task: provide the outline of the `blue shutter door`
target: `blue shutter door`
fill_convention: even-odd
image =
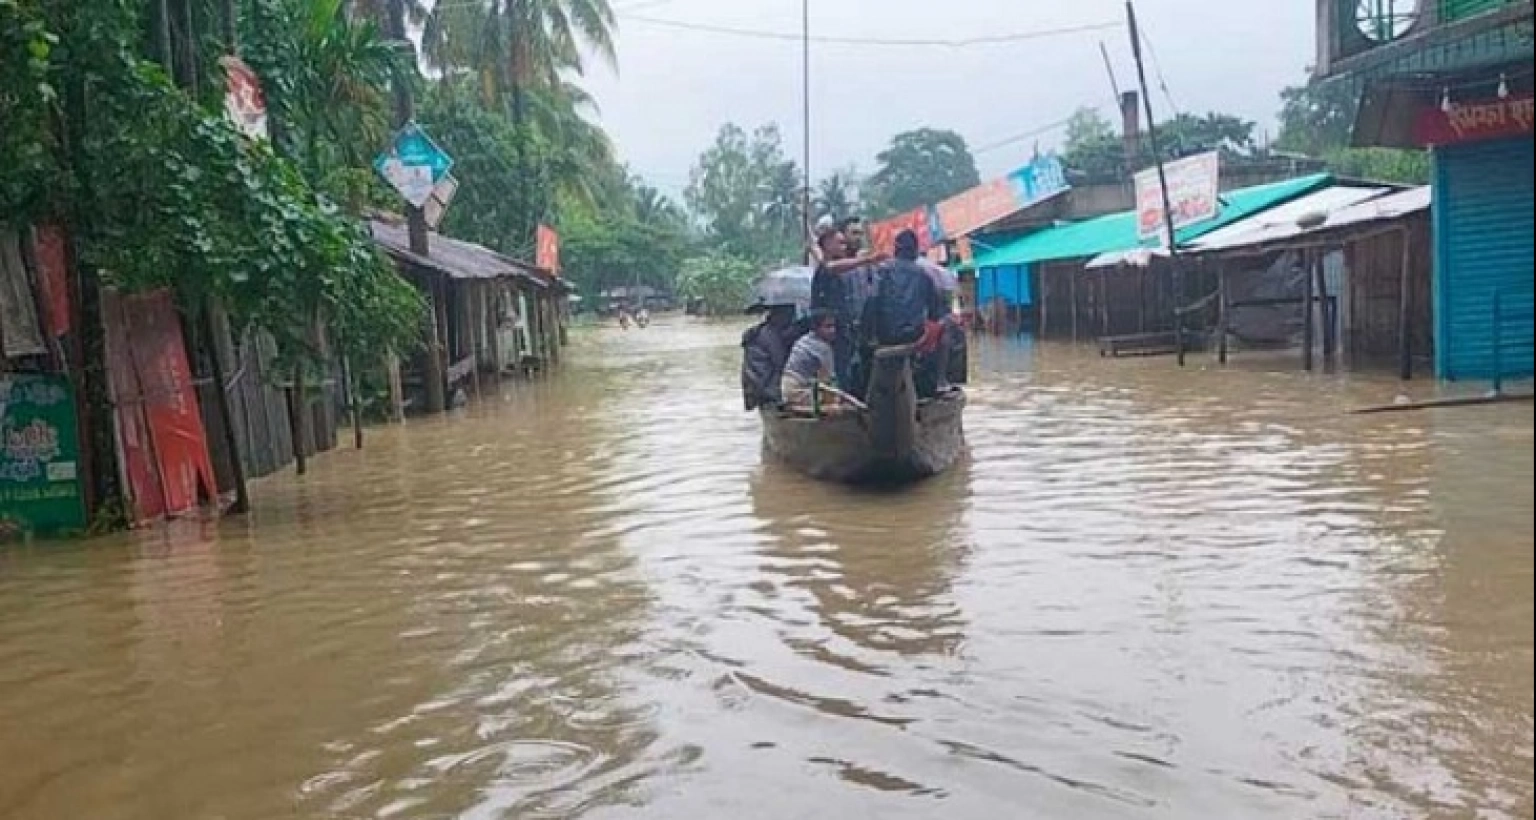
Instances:
[[[1533,143],[1530,137],[1439,149],[1435,153],[1434,206],[1435,261],[1434,292],[1437,375],[1445,379],[1490,379],[1497,368],[1505,377],[1526,377],[1533,373],[1533,234],[1536,230],[1536,200],[1533,196]]]

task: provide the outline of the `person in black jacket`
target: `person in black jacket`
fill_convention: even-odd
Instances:
[[[763,321],[747,329],[742,338],[743,358],[741,376],[744,404],[747,412],[762,406],[773,406],[781,403],[780,380],[790,347],[794,341],[795,309],[794,305],[773,305],[768,307]]]
[[[883,346],[913,344],[924,338],[928,322],[939,322],[948,312],[947,303],[929,275],[918,262],[919,245],[916,233],[905,229],[895,239],[895,259],[883,266],[879,274],[875,297],[869,304],[866,325],[871,327],[874,341]]]

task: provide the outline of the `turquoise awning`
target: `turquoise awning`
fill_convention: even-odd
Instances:
[[[1131,250],[1151,243],[1144,243],[1138,238],[1135,211],[1125,211],[1074,223],[1047,228],[978,253],[972,266],[977,270],[1092,257],[1106,253]],[[1333,176],[1323,173],[1225,192],[1221,196],[1224,202],[1217,218],[1179,230],[1176,241],[1183,243],[1215,230],[1331,184]]]

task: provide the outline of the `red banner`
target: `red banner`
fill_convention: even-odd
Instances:
[[[1414,136],[1416,141],[1425,146],[1447,145],[1531,134],[1533,130],[1533,114],[1536,110],[1532,95],[1526,94],[1499,99],[1453,104],[1444,109],[1437,107],[1428,107],[1421,109],[1415,121]]]
[[[103,312],[107,335],[107,356],[124,470],[132,496],[135,523],[192,511],[198,505],[200,487],[209,499],[218,496],[178,317],[167,291],[125,296],[108,290],[103,293]]]
[[[536,228],[536,255],[535,262],[536,266],[549,271],[553,274],[558,275],[560,270],[559,251],[559,237],[555,230],[548,226],[541,224]]]
[[[38,281],[44,304],[44,317],[48,332],[53,337],[62,336],[70,330],[70,306],[68,298],[66,240],[63,230],[55,225],[38,226],[34,233],[34,241]]]
[[[869,226],[870,247],[875,251],[890,254],[894,253],[895,238],[901,231],[909,229],[914,231],[918,239],[920,251],[925,250],[931,245],[931,239],[927,208],[918,208],[889,219],[874,223]]]

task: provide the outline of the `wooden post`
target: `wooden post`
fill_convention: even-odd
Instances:
[[[291,383],[285,391],[290,425],[290,431],[297,475],[305,475],[307,471],[307,458],[304,446],[304,432],[307,427],[305,420],[304,382],[302,365],[295,364],[291,376]]]
[[[1217,329],[1218,337],[1218,363],[1225,365],[1228,361],[1228,342],[1230,314],[1229,296],[1226,268],[1223,266],[1218,269],[1218,325]]]
[[[1302,264],[1303,268],[1303,368],[1307,371],[1313,370],[1314,314],[1314,304],[1313,251],[1304,251]]]
[[[1110,315],[1108,291],[1108,270],[1100,270],[1100,301],[1101,323],[1101,335],[1107,336],[1110,335]]]
[[[386,355],[385,365],[388,384],[392,420],[397,423],[403,423],[405,419],[403,387],[399,357],[393,351]]]
[[[1050,298],[1049,277],[1049,263],[1042,263],[1039,268],[1039,276],[1041,292],[1040,313],[1040,325],[1037,336],[1042,339],[1048,337],[1049,302]]]
[[[251,507],[245,471],[228,395],[229,386],[226,381],[221,355],[221,346],[218,342],[219,324],[215,322],[212,304],[209,300],[203,306],[201,327],[210,360],[215,408],[223,428],[223,437],[230,454],[231,473],[235,486],[235,500],[226,512],[230,514],[245,514]]]
[[[1325,274],[1325,264],[1326,254],[1320,250],[1316,255],[1314,270],[1319,311],[1322,321],[1322,350],[1325,367],[1331,368],[1335,355],[1335,346],[1337,310],[1330,297]]]
[[[1016,325],[1013,331],[1015,335],[1022,333],[1024,328],[1024,305],[1022,297],[1025,292],[1025,287],[1027,271],[1025,266],[1020,265],[1015,267],[1016,282],[1018,286],[1017,290],[1020,300],[1018,304]],[[997,335],[1003,335],[1002,329],[998,329]],[[995,281],[1000,274],[994,274]]]
[[[1143,333],[1147,332],[1147,268],[1139,268],[1138,273],[1138,332]]]
[[[361,418],[361,409],[349,356],[343,354],[341,358],[342,379],[345,403],[353,433],[354,449],[362,449],[364,436]]]
[[[1078,283],[1079,275],[1074,271],[1069,270],[1069,296],[1071,300],[1070,319],[1071,340],[1075,344],[1078,340],[1078,317],[1079,313],[1078,298]]]
[[[1398,345],[1399,373],[1401,380],[1412,380],[1411,320],[1412,312],[1411,271],[1411,232],[1406,228],[1401,231],[1402,248],[1400,263],[1400,281],[1398,329],[1399,333]]]
[[[446,334],[445,289],[438,287],[435,275],[428,282],[428,295],[431,300],[427,346],[423,359],[424,365],[422,374],[426,400],[424,410],[429,413],[442,413],[446,408],[446,390],[443,340]]]

